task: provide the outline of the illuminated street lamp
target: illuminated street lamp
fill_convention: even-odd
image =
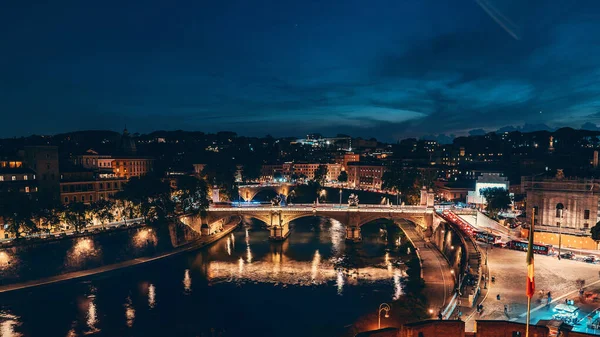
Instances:
[[[386,303],[382,303],[381,305],[380,303],[378,314],[378,329],[381,329],[381,314],[384,310],[385,312],[385,318],[389,318],[389,312],[391,309],[391,307]]]
[[[340,205],[340,209],[342,206],[342,188],[340,188],[339,193],[339,197],[340,197],[339,201]]]

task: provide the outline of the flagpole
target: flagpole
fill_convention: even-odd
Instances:
[[[532,249],[534,235],[533,234],[534,228],[535,208],[532,208],[532,214],[531,219],[530,232],[528,246],[528,250]],[[530,316],[531,310],[531,296],[528,296],[527,306],[526,327],[526,333],[525,337],[529,337]]]

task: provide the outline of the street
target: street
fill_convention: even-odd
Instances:
[[[535,271],[536,295],[532,300],[532,308],[531,323],[536,323],[541,319],[551,319],[553,313],[550,309],[568,299],[574,299],[576,305],[580,306],[580,319],[600,306],[600,302],[580,303],[576,280],[581,279],[585,280],[586,292],[598,292],[600,288],[599,268],[597,265],[568,260],[559,260],[555,257],[535,255]],[[480,319],[507,320],[525,322],[527,299],[525,292],[526,280],[526,253],[502,248],[494,248],[489,250],[488,261],[490,276],[495,278],[495,282],[488,282],[488,295],[482,301],[484,309],[481,315],[476,313],[466,319],[467,331],[473,331],[475,320]],[[550,291],[553,301],[550,308],[546,308],[546,295]],[[574,328],[578,331],[586,331],[586,319],[580,324]],[[507,312],[503,311],[506,304]],[[501,299],[496,299],[499,294]]]

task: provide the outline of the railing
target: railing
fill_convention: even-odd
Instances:
[[[211,212],[238,211],[263,211],[267,210],[288,211],[316,211],[351,212],[358,212],[362,211],[386,213],[432,213],[433,209],[422,206],[398,206],[376,205],[361,205],[356,207],[329,205],[299,204],[295,204],[292,206],[273,206],[269,205],[261,206],[225,207],[218,207],[212,206],[207,210]]]

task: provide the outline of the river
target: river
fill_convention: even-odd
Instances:
[[[345,243],[345,227],[337,221],[318,217],[297,219],[291,225],[291,234],[286,241],[277,243],[268,241],[269,232],[257,221],[245,219],[245,225],[205,249],[153,263],[100,276],[87,281],[58,284],[0,296],[0,337],[67,336],[229,336],[342,336],[359,317],[378,309],[380,302],[389,302],[402,298],[406,269],[403,263],[407,258],[404,251],[388,248],[386,238],[381,235],[378,224],[372,223],[363,227],[363,243],[355,244]]]

